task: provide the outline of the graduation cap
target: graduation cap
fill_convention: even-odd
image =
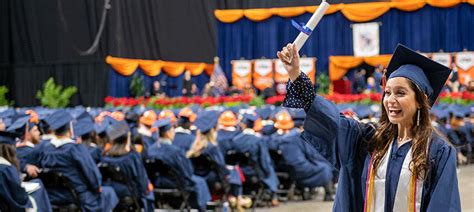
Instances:
[[[120,137],[128,134],[130,130],[126,121],[117,121],[112,123],[107,126],[106,133],[110,140],[114,140]]]
[[[205,133],[209,131],[216,126],[217,122],[218,122],[219,112],[210,110],[211,111],[202,111],[198,113],[197,118],[194,124],[202,133]]]
[[[387,67],[386,78],[389,79],[397,77],[403,77],[408,79],[415,83],[429,98],[430,104],[432,107],[436,100],[451,72],[449,68],[442,65],[410,49],[400,44],[399,43]]]
[[[267,120],[270,119],[273,113],[273,112],[275,109],[274,107],[269,106],[267,107],[258,108],[256,111],[256,112],[263,120]]]
[[[303,125],[304,121],[306,117],[306,113],[305,113],[304,109],[295,109],[291,108],[293,109],[289,109],[289,112],[293,119],[294,124],[297,128]]]
[[[17,139],[20,135],[16,133],[3,131],[0,131],[0,144],[15,145],[16,141],[16,137]]]
[[[449,113],[445,110],[438,109],[434,109],[433,111],[432,109],[432,113],[439,119],[447,119],[449,117]]]
[[[259,116],[255,114],[251,113],[246,113],[244,114],[243,114],[241,122],[247,125],[252,124],[259,119]]]
[[[65,110],[58,110],[49,116],[46,120],[47,124],[48,124],[50,129],[54,131],[68,124],[72,121],[73,117]]]
[[[11,125],[6,129],[6,131],[11,132],[16,132],[23,133],[25,132],[25,128],[28,124],[28,130],[30,130],[36,124],[29,122],[30,118],[30,115],[26,115],[26,114],[24,115],[18,115],[18,116],[14,118]]]
[[[1,112],[0,113],[0,118],[5,119],[5,118],[9,118],[14,116],[18,113],[16,113],[14,108],[9,108]]]
[[[162,119],[157,121],[153,124],[152,128],[156,128],[160,131],[164,132],[167,131],[172,128],[172,123],[170,118],[164,118],[166,119]]]
[[[116,120],[111,117],[107,115],[107,117],[106,115],[101,123],[95,123],[94,126],[94,131],[98,134],[104,133],[109,125],[113,124],[113,123],[117,122]]]
[[[82,136],[93,131],[94,131],[94,122],[90,119],[92,118],[85,118],[79,119],[73,126],[74,130],[74,134],[77,136]]]

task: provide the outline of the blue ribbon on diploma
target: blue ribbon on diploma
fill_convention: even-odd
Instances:
[[[294,27],[300,31],[301,32],[309,36],[312,32],[312,30],[306,26],[302,23],[303,24],[300,24],[294,20],[292,18],[291,22],[293,26]]]

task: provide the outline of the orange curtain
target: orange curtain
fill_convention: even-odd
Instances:
[[[385,66],[386,68],[390,60],[392,55],[378,55],[380,56],[376,56],[368,57],[364,58],[364,62],[370,65],[371,66],[375,67],[379,65]]]
[[[373,3],[364,3],[350,4],[346,4],[344,8],[341,11],[346,18],[354,22],[365,22],[378,18],[389,10],[390,10],[390,6],[388,3],[384,2],[375,2]]]
[[[249,20],[256,21],[261,21],[265,20],[269,18],[273,15],[271,11],[272,10],[266,9],[246,9],[248,10],[244,10],[244,14]]]
[[[206,64],[204,63],[185,63],[185,69],[190,71],[192,76],[197,76],[201,74],[204,70],[206,66]]]
[[[107,63],[112,66],[112,68],[122,75],[127,76],[129,76],[133,74],[137,68],[138,66],[138,60],[133,59],[121,58],[117,58],[110,56],[109,55],[106,59],[106,63]]]
[[[142,70],[147,76],[156,76],[160,74],[161,72],[161,68],[163,67],[163,63],[162,61],[144,60],[139,60],[139,66]]]
[[[184,63],[176,62],[165,62],[164,66],[163,67],[163,71],[169,76],[173,77],[177,77],[182,74],[185,70],[186,67]]]
[[[354,68],[360,65],[364,62],[374,67],[380,65],[387,67],[388,64],[391,58],[391,55],[377,55],[379,56],[365,57],[343,56],[330,56],[329,61],[329,76],[331,81],[339,80],[346,74],[349,69]]]
[[[208,76],[212,76],[212,75],[214,71],[214,64],[206,64],[205,68],[205,72]]]
[[[461,0],[427,0],[427,3],[431,6],[435,7],[439,7],[443,8],[456,6],[462,2]]]
[[[406,12],[410,12],[423,8],[426,4],[427,3],[423,0],[409,0],[411,1],[399,2],[391,2],[390,5],[391,8],[395,8]]]
[[[269,9],[273,15],[276,15],[282,17],[293,17],[298,16],[303,14],[307,11],[305,7],[285,7],[283,8],[273,8]],[[313,7],[316,8],[316,7],[317,6]]]
[[[132,75],[138,67],[148,76],[156,76],[160,74],[162,70],[169,76],[176,77],[182,74],[185,70],[189,70],[192,76],[197,76],[205,72],[208,76],[212,75],[213,71],[214,64],[199,63],[191,62],[173,62],[157,60],[145,60],[122,58],[118,58],[110,56],[107,56],[106,61],[107,64],[111,65],[113,69],[117,71],[120,75],[128,76]]]
[[[244,11],[242,10],[236,9],[238,10],[215,10],[214,13],[218,20],[225,23],[231,23],[240,20],[244,15]]]
[[[393,0],[390,2],[377,2],[363,3],[341,4],[332,4],[324,14],[330,14],[341,11],[346,18],[354,22],[365,22],[373,20],[381,16],[392,8],[404,11],[414,11],[422,8],[428,3],[430,6],[443,8],[452,7],[464,2],[474,5],[474,0]],[[224,23],[231,23],[239,20],[245,16],[250,20],[255,21],[262,21],[267,19],[274,15],[282,17],[293,17],[301,15],[306,12],[313,13],[317,10],[317,6],[302,6],[300,7],[268,8],[260,9],[220,10],[215,10],[214,14],[218,20]]]
[[[363,62],[362,58],[355,57],[351,56],[330,56],[329,61],[330,62],[329,67],[329,76],[331,81],[333,81],[341,79],[346,73],[350,68],[356,67],[361,64]]]

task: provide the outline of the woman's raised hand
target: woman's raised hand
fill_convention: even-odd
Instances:
[[[300,65],[299,56],[298,52],[293,44],[290,43],[286,45],[288,46],[283,47],[282,51],[278,51],[277,54],[278,57],[282,62],[285,68],[288,73],[290,80],[293,81],[297,79],[300,74]]]

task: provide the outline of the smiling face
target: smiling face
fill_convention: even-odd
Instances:
[[[409,126],[413,125],[413,118],[416,114],[418,104],[416,100],[415,91],[410,87],[411,82],[407,79],[402,77],[395,77],[388,80],[385,88],[383,102],[384,107],[387,113],[388,118],[391,124],[398,124],[404,126]]]

